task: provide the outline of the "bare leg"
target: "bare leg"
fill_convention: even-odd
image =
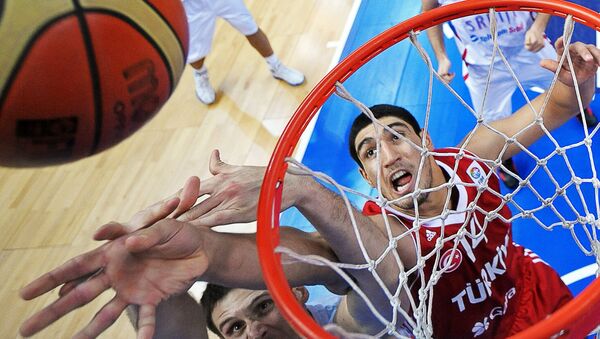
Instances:
[[[192,339],[208,339],[205,315],[201,306],[188,294],[185,293],[180,295],[174,296],[160,303],[157,308],[156,313],[156,324],[155,333],[153,338],[158,339],[164,338],[167,339],[171,338]],[[129,318],[137,330],[138,307],[134,306],[128,306],[127,311]]]
[[[251,45],[265,58],[270,56],[274,54],[274,52],[267,37],[263,31],[259,28],[257,32],[251,35],[246,36]]]

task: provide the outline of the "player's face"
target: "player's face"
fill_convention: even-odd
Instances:
[[[379,173],[381,184],[380,194],[389,200],[406,197],[395,203],[396,207],[405,210],[415,209],[413,199],[410,195],[417,186],[417,176],[422,158],[419,149],[415,147],[398,135],[403,136],[417,145],[422,145],[421,137],[415,132],[413,128],[401,119],[393,116],[387,116],[379,119],[381,124],[386,125],[399,135],[392,133],[379,126],[369,125],[358,133],[354,145],[363,167],[360,171],[364,178],[369,182],[372,187],[377,187],[377,177]],[[425,157],[418,187],[423,189],[432,187],[432,172],[429,157]],[[429,193],[421,193],[416,199],[419,205],[427,199]],[[381,131],[381,140],[379,154],[377,148],[377,129]],[[427,147],[431,148],[431,142],[427,137]]]
[[[267,291],[257,291],[241,289],[233,289],[222,299],[217,302],[212,313],[212,319],[215,325],[224,338],[300,338],[279,312],[275,306],[274,302]]]

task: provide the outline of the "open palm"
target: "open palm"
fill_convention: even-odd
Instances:
[[[140,305],[138,338],[150,338],[154,331],[155,309],[159,302],[172,295],[186,291],[195,280],[199,276],[206,270],[208,262],[202,247],[203,242],[202,235],[205,231],[171,219],[165,219],[151,227],[109,242],[94,250],[72,259],[61,266],[37,279],[22,289],[21,294],[24,299],[33,299],[65,283],[89,276],[86,281],[61,294],[58,299],[25,321],[21,328],[21,334],[25,336],[33,335],[76,308],[88,303],[110,287],[117,293],[75,337],[81,338],[94,337],[101,333],[115,321],[127,306],[131,304]]]

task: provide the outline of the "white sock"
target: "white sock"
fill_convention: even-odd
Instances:
[[[272,69],[276,68],[280,63],[280,61],[277,56],[273,53],[273,54],[267,57],[265,57],[265,60],[270,67]]]

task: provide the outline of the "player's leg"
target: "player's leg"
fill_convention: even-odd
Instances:
[[[188,58],[188,62],[194,69],[194,78],[196,95],[200,101],[207,105],[213,103],[216,97],[215,91],[211,85],[209,80],[208,71],[204,63],[205,58],[210,51],[215,30],[216,16],[209,1],[201,0],[189,0],[183,2],[188,21],[190,36],[190,44]]]
[[[266,34],[260,29],[249,11],[244,4],[242,0],[228,0],[223,2],[219,9],[219,15],[229,22],[232,26],[245,35],[251,45],[258,51],[260,55],[264,57],[273,76],[278,79],[282,80],[293,86],[299,85],[304,82],[304,75],[300,72],[292,68],[285,66],[278,58],[273,50]]]

